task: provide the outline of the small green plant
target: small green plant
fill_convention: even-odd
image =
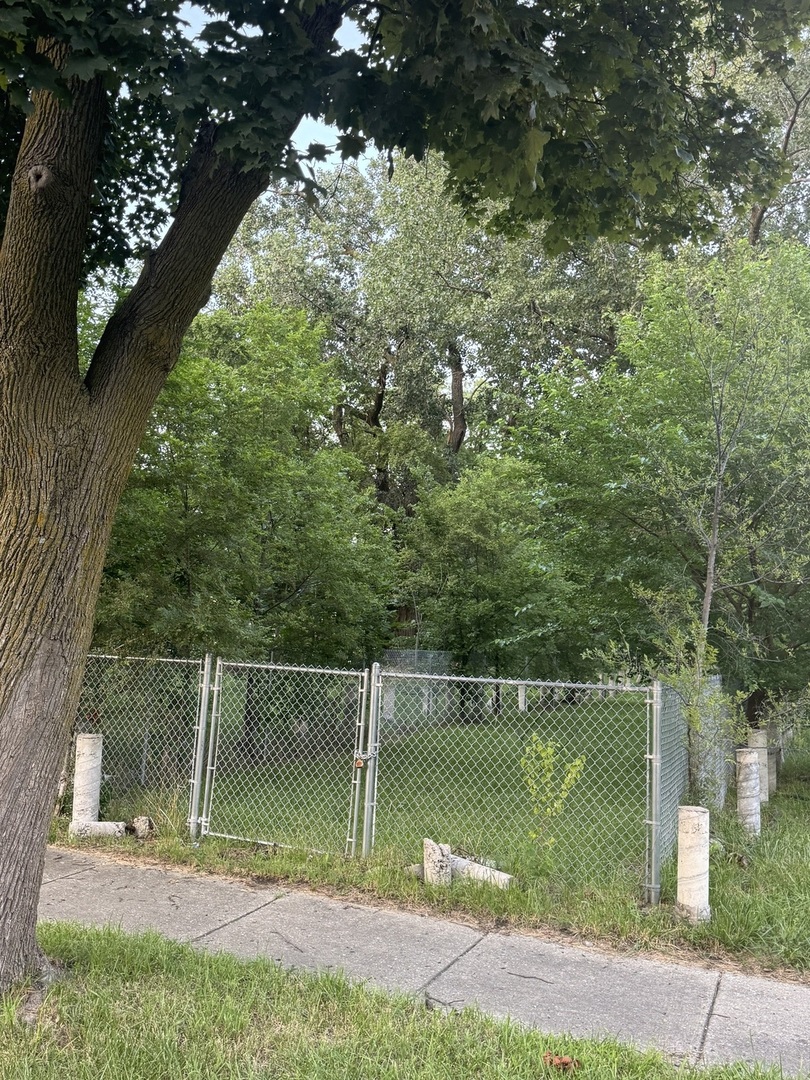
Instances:
[[[554,741],[544,742],[538,734],[534,733],[520,760],[523,780],[529,792],[536,826],[530,834],[532,840],[536,841],[541,849],[549,849],[556,840],[550,832],[551,823],[562,813],[569,795],[584,769],[586,755],[582,755],[563,765],[559,759],[561,747]]]

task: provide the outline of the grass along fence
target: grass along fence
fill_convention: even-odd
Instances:
[[[719,842],[711,851],[711,922],[692,926],[675,912],[675,861],[661,859],[661,906],[639,905],[638,879],[626,870],[621,878],[611,871],[596,882],[553,874],[521,875],[518,888],[503,891],[460,881],[451,890],[431,888],[404,873],[403,866],[419,857],[385,841],[388,796],[382,770],[386,746],[382,744],[375,857],[364,860],[308,853],[301,848],[237,843],[212,836],[202,844],[189,843],[187,826],[190,761],[188,774],[170,784],[166,769],[147,770],[147,786],[140,785],[140,770],[127,767],[119,780],[106,765],[104,817],[122,820],[146,811],[159,823],[158,838],[145,845],[128,837],[114,845],[132,858],[266,882],[292,881],[350,896],[363,891],[372,901],[392,902],[461,915],[516,928],[549,926],[597,940],[628,943],[634,949],[677,950],[754,961],[768,970],[785,967],[807,973],[810,969],[810,718],[806,698],[785,704],[775,718],[780,729],[792,735],[776,795],[763,808],[762,836],[747,835],[732,812],[712,815],[713,834]],[[677,733],[678,712],[674,699],[658,703],[665,713],[660,749],[662,782],[661,806],[665,824],[667,808],[678,804],[678,776],[686,777],[685,745]],[[539,687],[528,686],[526,707],[539,707],[547,714],[574,715],[593,706],[584,697],[566,702],[563,688]],[[134,722],[108,674],[112,705],[109,716],[99,718],[109,747],[115,746],[118,724],[129,732]],[[502,694],[504,721],[508,710],[520,713],[519,690],[507,687]],[[118,664],[141,670],[142,680],[153,663],[107,660],[96,667],[108,670]],[[68,843],[66,817],[54,820],[52,837],[56,843]],[[348,769],[344,758],[334,773],[345,784]],[[162,694],[155,692],[156,721],[163,715]],[[495,691],[483,689],[483,705],[488,711]],[[403,691],[397,709],[405,718],[408,693]],[[110,842],[92,839],[81,846],[106,848]],[[142,739],[130,735],[123,744],[143,747]],[[498,730],[498,714],[489,714],[492,733]],[[400,728],[395,734],[404,744],[411,736]],[[142,736],[142,715],[134,730]],[[643,696],[632,698],[638,710]],[[434,736],[445,738],[440,726]],[[88,664],[88,681],[95,675]]]

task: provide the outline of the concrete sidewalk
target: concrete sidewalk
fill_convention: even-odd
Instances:
[[[547,1032],[587,1036],[609,1035],[637,1046],[658,1048],[675,1059],[709,1064],[742,1061],[781,1065],[786,1076],[810,1074],[810,986],[613,954],[598,949],[557,944],[514,933],[486,933],[445,919],[346,903],[294,888],[254,887],[209,877],[127,865],[103,857],[51,849],[48,853],[40,906],[42,920],[69,920],[89,925],[115,924],[130,932],[153,928],[168,937],[211,951],[226,951],[245,958],[263,956],[288,966],[310,969],[341,969],[349,976],[383,988],[417,994],[438,1005],[456,1008],[473,1003],[494,1016],[508,1016]]]

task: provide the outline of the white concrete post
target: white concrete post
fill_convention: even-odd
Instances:
[[[736,751],[737,769],[737,811],[739,820],[747,832],[758,836],[761,829],[760,798],[759,786],[760,778],[758,749],[743,748]]]
[[[76,738],[76,758],[75,765],[72,821],[76,823],[81,822],[97,822],[99,814],[100,792],[102,773],[102,750],[103,736],[99,734],[79,733]]]
[[[74,775],[74,790],[72,819],[69,825],[68,832],[70,836],[77,837],[109,836],[119,838],[125,836],[125,822],[98,822],[102,773],[102,758],[103,738],[101,734],[79,733],[76,738],[76,759]]]
[[[706,808],[694,806],[680,806],[678,812],[678,866],[677,903],[689,920],[696,923],[706,921],[710,918],[709,893],[709,812]]]
[[[101,837],[124,838],[126,830],[125,822],[91,821],[71,821],[69,828],[69,835],[78,838]]]
[[[452,870],[450,858],[451,850],[449,845],[436,843],[426,837],[423,841],[423,856],[424,878],[425,882],[432,885],[449,886],[452,880]]]
[[[523,712],[527,711],[527,689],[525,684],[522,683],[518,685],[518,711]]]
[[[449,860],[452,878],[466,878],[491,884],[503,889],[509,888],[514,879],[511,875],[482,864],[476,863],[470,860],[450,854]]]
[[[769,802],[768,793],[768,765],[767,734],[766,730],[756,729],[749,730],[748,744],[749,748],[757,750],[759,755],[760,781],[760,803]]]

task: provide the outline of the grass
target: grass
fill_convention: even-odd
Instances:
[[[288,882],[431,911],[445,915],[470,918],[488,927],[548,928],[641,950],[693,950],[711,958],[736,958],[763,970],[790,969],[802,973],[810,972],[810,749],[792,753],[781,776],[779,792],[764,809],[762,836],[756,840],[745,836],[730,814],[717,817],[712,827],[723,846],[712,854],[711,881],[712,920],[695,928],[682,920],[674,909],[675,869],[671,862],[665,867],[661,906],[649,909],[639,903],[637,883],[631,873],[620,869],[595,881],[577,883],[551,873],[520,876],[517,887],[506,891],[459,881],[448,890],[430,888],[404,873],[403,862],[418,858],[416,850],[406,859],[384,851],[366,861],[207,838],[196,848],[183,837],[185,806],[178,798],[172,813],[149,806],[161,832],[155,840],[144,843],[129,839],[115,843],[115,849],[131,857],[267,883]],[[55,824],[53,839],[67,844],[65,819]],[[110,804],[106,816],[113,818],[126,807]]]
[[[44,924],[39,931],[42,948],[65,968],[64,976],[49,989],[33,1024],[24,1023],[18,1012],[26,992],[7,996],[0,1004],[0,1074],[4,1080],[180,1080],[477,1080],[531,1080],[565,1074],[542,1063],[545,1052],[570,1055],[582,1062],[575,1075],[584,1080],[739,1080],[780,1076],[779,1070],[738,1065],[705,1069],[675,1068],[657,1053],[632,1050],[617,1043],[546,1036],[514,1024],[491,1020],[472,1010],[446,1015],[404,997],[396,998],[351,984],[337,976],[288,973],[264,961],[242,962],[226,955],[208,956],[149,934],[129,937],[116,930],[87,930],[64,924]]]

